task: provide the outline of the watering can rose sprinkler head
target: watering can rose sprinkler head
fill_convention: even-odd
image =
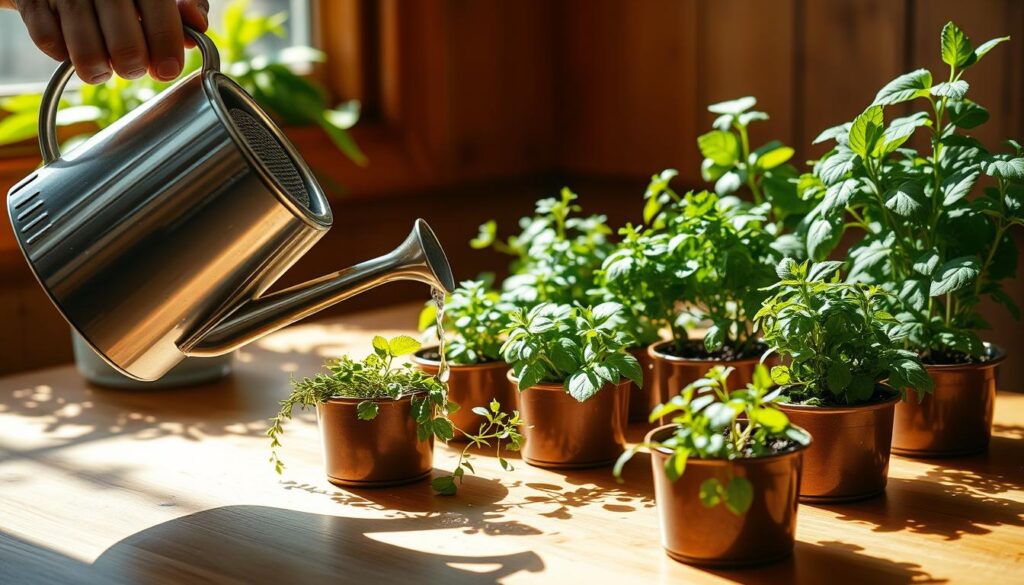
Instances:
[[[44,92],[40,106],[39,134],[44,166],[12,188],[8,195],[8,210],[16,238],[35,276],[68,323],[112,366],[134,380],[157,380],[186,357],[220,355],[370,288],[396,280],[415,280],[449,292],[455,287],[451,271],[438,240],[424,221],[417,220],[409,237],[391,253],[284,290],[268,293],[271,286],[329,230],[334,220],[328,200],[303,159],[272,120],[241,87],[220,72],[217,48],[204,34],[185,29],[203,55],[203,69],[183,79],[98,133],[67,155],[61,155],[55,131],[59,96],[74,71],[70,61],[59,65]]]

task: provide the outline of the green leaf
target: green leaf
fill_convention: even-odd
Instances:
[[[390,348],[387,340],[383,336],[376,335],[372,340],[372,345],[373,347],[379,355],[384,356],[388,355]]]
[[[971,191],[974,187],[980,175],[979,171],[971,171],[963,170],[947,177],[942,183],[941,188],[943,195],[943,206],[950,206],[965,198]]]
[[[885,207],[898,215],[905,218],[912,218],[919,217],[924,211],[924,207],[920,200],[924,197],[921,187],[916,183],[908,181],[903,183],[895,190],[891,194],[885,202]]]
[[[849,365],[844,362],[836,361],[829,364],[826,378],[828,387],[831,392],[838,395],[844,391],[850,383],[853,376]]]
[[[926,276],[931,277],[934,273],[940,260],[940,256],[937,250],[928,250],[916,259],[913,264],[913,269],[920,274]]]
[[[531,362],[524,367],[520,375],[518,383],[518,389],[523,390],[535,386],[543,379],[546,371],[544,365],[538,362]]]
[[[426,304],[419,314],[418,321],[418,330],[422,332],[428,329],[436,326],[437,314],[438,314],[436,305],[431,302]]]
[[[918,112],[909,116],[896,118],[892,120],[883,135],[883,140],[885,145],[884,152],[889,153],[893,152],[907,140],[914,132],[918,127],[931,125],[932,123],[928,114],[924,112]]]
[[[964,288],[972,283],[978,276],[980,272],[979,260],[973,256],[963,256],[951,260],[941,267],[931,282],[930,293],[932,297],[944,295]]]
[[[911,100],[920,97],[928,96],[932,83],[931,73],[925,69],[919,69],[900,76],[890,82],[877,93],[872,105],[891,105]]]
[[[856,154],[850,150],[842,149],[838,149],[835,153],[821,161],[818,168],[818,175],[826,185],[831,185],[843,179],[847,173],[853,170],[856,159]]]
[[[0,120],[0,145],[10,144],[20,142],[37,136],[38,122],[38,115],[34,112],[23,113],[12,114]]]
[[[756,423],[765,427],[774,433],[780,433],[789,425],[788,417],[780,411],[774,408],[761,408],[753,412]]]
[[[790,383],[791,378],[789,366],[781,365],[776,365],[771,368],[771,378],[774,383],[780,386],[784,386]]]
[[[983,164],[983,170],[987,175],[999,178],[1003,178],[1019,180],[1024,180],[1024,158],[1003,159],[999,158],[992,158]]]
[[[755,106],[757,102],[756,98],[750,96],[746,96],[733,100],[716,103],[708,106],[708,111],[712,113],[719,114],[738,115]]]
[[[969,89],[969,85],[964,79],[951,82],[944,82],[936,85],[931,88],[930,92],[933,96],[940,97],[946,97],[955,100],[962,100],[966,95]]]
[[[844,124],[838,125],[827,129],[821,132],[812,142],[812,144],[818,144],[830,140],[836,140],[843,135],[848,134],[850,126],[849,122]]]
[[[978,126],[986,122],[989,118],[989,113],[985,108],[969,100],[950,102],[947,107],[949,114],[951,123],[955,126],[962,129],[970,129]]]
[[[786,146],[780,146],[763,154],[757,159],[756,163],[760,168],[768,170],[776,167],[787,162],[793,156],[795,152],[793,148]]]
[[[457,487],[454,476],[448,475],[450,476],[443,476],[435,478],[431,482],[432,489],[441,495],[455,495],[457,492]]]
[[[596,374],[590,371],[581,371],[573,374],[568,381],[568,393],[579,402],[584,402],[596,394],[600,389],[602,385]]]
[[[667,476],[671,481],[675,481],[684,474],[687,461],[687,452],[684,450],[677,450],[666,460],[664,468]]]
[[[943,62],[953,67],[958,68],[968,63],[972,58],[974,51],[968,38],[964,32],[950,20],[943,28],[941,34],[941,53]]]
[[[1010,36],[1004,36],[986,41],[974,50],[972,57],[967,65],[973,65],[983,57],[996,46],[1002,43],[1010,40]]]
[[[725,505],[729,511],[738,516],[743,515],[751,507],[753,500],[753,487],[750,481],[742,477],[733,477],[729,481],[726,487],[726,494]]]
[[[632,381],[639,386],[643,386],[643,374],[642,369],[638,361],[633,355],[624,352],[614,353],[609,355],[606,361],[607,365],[612,367],[621,375]]]
[[[360,420],[371,420],[375,419],[379,412],[379,406],[375,401],[365,400],[357,403],[357,418]]]
[[[496,241],[497,225],[494,220],[490,220],[480,226],[478,236],[470,241],[470,246],[474,249],[484,249],[492,245]]]
[[[868,158],[873,151],[884,130],[882,106],[872,106],[854,119],[848,137],[850,150],[864,158]]]
[[[721,501],[720,493],[722,490],[721,482],[715,478],[710,478],[703,481],[700,486],[699,493],[699,499],[702,505],[709,508],[717,506]]]
[[[405,335],[400,335],[391,339],[388,343],[388,347],[391,355],[397,357],[412,354],[421,348],[421,343],[412,337]]]
[[[739,155],[739,143],[734,133],[715,130],[698,137],[698,144],[701,154],[718,165],[727,167],[731,167],[737,162]]]
[[[816,219],[811,225],[808,231],[807,238],[807,247],[809,256],[816,261],[826,258],[840,241],[843,230],[842,225],[827,219]]]

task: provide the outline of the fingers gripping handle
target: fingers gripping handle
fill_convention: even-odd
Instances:
[[[64,89],[74,72],[74,67],[70,61],[64,61],[58,67],[52,76],[42,96],[40,110],[38,135],[43,162],[47,164],[59,158],[61,154],[56,134],[56,121],[59,102]],[[220,71],[220,58],[216,47],[206,35],[186,26],[183,31],[195,42],[201,53],[203,60],[203,71]]]

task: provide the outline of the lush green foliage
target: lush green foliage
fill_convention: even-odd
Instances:
[[[592,308],[550,303],[542,303],[530,309],[517,309],[511,315],[507,339],[502,348],[502,354],[512,369],[520,390],[525,390],[541,382],[562,383],[568,393],[580,402],[587,400],[607,384],[616,384],[624,377],[642,385],[642,372],[637,360],[625,351],[632,339],[621,330],[620,315],[624,309],[617,303],[607,302]]]
[[[373,353],[358,362],[346,356],[326,362],[327,373],[319,373],[311,378],[293,379],[291,395],[280,403],[280,410],[267,432],[272,450],[271,460],[279,474],[284,466],[277,454],[285,420],[291,419],[295,406],[304,410],[336,397],[365,399],[357,405],[357,415],[360,420],[372,420],[378,415],[377,399],[398,399],[412,394],[412,415],[416,420],[419,439],[426,440],[432,435],[446,441],[454,437],[454,427],[446,415],[459,407],[447,400],[447,387],[435,378],[408,364],[396,365],[394,358],[415,353],[420,347],[420,343],[409,336],[398,336],[389,340],[378,336],[373,339]]]
[[[774,405],[782,399],[782,389],[771,390],[772,382],[764,366],[758,366],[752,383],[743,389],[730,391],[727,381],[733,369],[716,366],[703,378],[692,383],[667,403],[654,408],[649,418],[653,422],[669,415],[676,428],[671,437],[656,443],[638,445],[624,453],[615,466],[614,473],[620,478],[623,465],[641,448],[669,450],[671,454],[666,461],[664,469],[668,478],[674,482],[681,477],[690,458],[731,460],[769,455],[810,443],[810,437],[805,431],[790,424],[788,418]],[[700,500],[708,508],[723,503],[728,510],[737,515],[745,514],[753,500],[753,486],[745,477],[731,476],[710,478],[701,483]]]
[[[1000,284],[1016,273],[1017,251],[1008,231],[1014,225],[1024,225],[1024,152],[1017,142],[1009,140],[1007,153],[994,153],[969,134],[971,129],[987,121],[988,111],[966,97],[969,86],[963,75],[994,47],[1009,38],[994,39],[974,48],[965,34],[952,21],[943,28],[940,45],[942,58],[949,68],[946,80],[934,83],[932,73],[923,68],[900,76],[881,89],[870,107],[851,122],[824,131],[815,142],[835,141],[835,147],[814,165],[814,174],[800,178],[802,196],[819,202],[811,214],[807,245],[811,257],[822,260],[836,247],[845,230],[854,226],[864,234],[850,251],[850,281],[878,284],[893,294],[891,308],[906,336],[906,346],[920,352],[927,359],[935,359],[932,354],[981,357],[985,350],[975,331],[988,326],[976,310],[985,295],[1005,305],[1016,318],[1020,312]],[[920,128],[929,136],[928,148],[918,151],[910,140]],[[907,112],[908,106],[924,106],[908,115],[885,120],[886,112]]]
[[[855,405],[886,398],[879,395],[878,385],[886,381],[897,390],[914,389],[920,393],[932,391],[932,382],[916,353],[900,348],[903,332],[895,318],[885,310],[890,295],[877,286],[840,282],[840,262],[800,263],[785,258],[778,266],[779,282],[771,288],[775,291],[756,317],[762,325],[765,342],[786,361],[770,370],[772,379],[783,388],[788,398],[803,403],[821,405]]]
[[[797,171],[789,162],[795,150],[775,139],[752,150],[748,130],[750,123],[769,119],[767,113],[751,109],[758,103],[753,96],[746,97],[710,105],[707,110],[718,115],[713,124],[714,129],[698,137],[698,146],[703,157],[701,168],[703,180],[714,182],[716,193],[720,196],[733,195],[745,187],[749,192],[755,205],[769,203],[771,220],[794,228],[812,206],[799,197],[796,188]]]
[[[502,299],[498,292],[491,290],[484,281],[465,281],[447,297],[444,307],[443,323],[446,336],[445,351],[447,360],[452,364],[465,365],[501,360],[502,334],[508,323],[508,314],[514,307]],[[433,330],[436,324],[437,306],[431,301],[426,304],[419,317],[419,327],[420,331]]]
[[[524,440],[518,429],[523,423],[517,410],[510,415],[502,412],[500,403],[492,400],[487,407],[479,406],[473,408],[472,411],[485,419],[475,434],[465,433],[469,440],[461,452],[457,466],[452,474],[435,478],[432,482],[432,488],[442,495],[453,495],[457,490],[458,485],[462,483],[466,470],[475,474],[471,461],[470,449],[475,448],[491,447],[491,441],[494,441],[495,456],[503,469],[510,472],[514,469],[511,463],[501,456],[503,447],[506,451],[519,451]]]
[[[335,109],[328,108],[324,90],[292,72],[290,66],[324,61],[323,53],[309,47],[292,47],[273,54],[252,55],[251,45],[266,34],[283,36],[287,14],[283,12],[272,15],[246,14],[247,0],[237,0],[225,8],[223,23],[219,31],[211,29],[207,34],[217,45],[222,57],[222,70],[254,97],[259,104],[273,112],[292,125],[317,124],[323,128],[337,147],[357,164],[365,164],[365,157],[347,131],[359,118],[359,102],[348,101]],[[59,126],[91,123],[101,129],[110,125],[154,95],[171,86],[173,82],[160,82],[147,76],[131,82],[114,76],[107,83],[96,85],[83,85],[79,91],[64,98],[56,120]],[[41,94],[28,94],[0,101],[0,107],[11,114],[0,122],[0,145],[18,142],[36,136]],[[183,75],[199,69],[201,59],[198,50],[187,52]],[[62,146],[66,151],[91,136],[91,131],[77,135]]]
[[[528,306],[543,302],[592,304],[594,300],[601,300],[600,293],[596,293],[596,272],[612,247],[606,237],[611,233],[602,214],[585,217],[574,216],[583,209],[573,202],[579,197],[567,188],[562,188],[560,199],[548,198],[537,202],[535,216],[520,219],[521,232],[505,241],[497,240],[497,222],[490,221],[480,226],[480,235],[470,243],[476,250],[490,247],[512,256],[511,275],[502,285],[510,300],[522,306]]]
[[[727,346],[737,355],[753,354],[758,339],[751,319],[767,295],[762,289],[774,281],[773,267],[784,253],[768,228],[768,203],[752,207],[733,196],[722,198],[708,191],[678,195],[669,184],[676,171],[668,170],[653,177],[646,193],[645,220],[650,225],[646,230],[627,225],[621,232],[623,240],[603,264],[604,286],[619,299],[624,299],[635,313],[646,316],[653,328],[670,327],[678,349],[687,340],[686,322],[708,319],[711,323],[704,340],[707,351],[712,352]]]

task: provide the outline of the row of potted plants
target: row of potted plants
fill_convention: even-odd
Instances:
[[[650,449],[665,548],[673,558],[701,564],[759,563],[790,553],[798,498],[835,502],[870,497],[884,490],[890,451],[925,457],[983,451],[989,439],[999,350],[978,340],[980,298],[990,297],[1018,312],[999,284],[1016,273],[1016,251],[1007,230],[1024,222],[1024,149],[1011,140],[1006,154],[994,154],[965,132],[988,118],[984,108],[969,100],[963,74],[1004,38],[974,47],[952,22],[942,30],[942,58],[949,67],[948,81],[936,84],[924,69],[900,77],[881,89],[873,104],[852,122],[825,131],[818,139],[836,145],[802,175],[789,162],[794,150],[775,141],[752,150],[747,128],[766,117],[750,97],[710,106],[718,116],[712,131],[699,137],[703,174],[715,190],[678,194],[671,186],[674,170],[654,176],[644,196],[643,224],[622,227],[615,243],[602,215],[583,217],[574,192],[538,202],[535,215],[520,221],[521,233],[500,241],[494,221],[483,225],[473,247],[493,247],[512,256],[511,274],[496,291],[484,281],[466,281],[449,298],[441,318],[429,305],[421,317],[421,330],[440,321],[451,335],[439,334],[442,349],[412,349],[412,340],[375,341],[375,353],[361,363],[342,358],[325,374],[297,382],[270,432],[275,444],[293,405],[317,405],[327,451],[342,434],[325,419],[325,411],[348,401],[347,426],[383,413],[379,399],[409,399],[402,415],[405,441],[458,440],[524,449],[523,458],[530,465],[565,468],[611,464],[624,450],[626,418],[662,422],[639,447]],[[365,428],[344,460],[382,469],[394,429],[365,446]],[[917,99],[927,110],[885,122],[885,108]],[[434,481],[439,492],[452,493],[469,463],[463,459],[453,474]],[[415,368],[392,366],[392,357],[417,351]],[[401,476],[411,481],[430,471],[421,454],[420,465]],[[826,260],[843,242],[851,247],[844,262]],[[335,469],[328,454],[328,476],[340,484],[352,479]],[[929,134],[928,147],[911,148],[916,130]],[[616,470],[637,450],[624,453]],[[456,410],[452,401],[475,408]]]

